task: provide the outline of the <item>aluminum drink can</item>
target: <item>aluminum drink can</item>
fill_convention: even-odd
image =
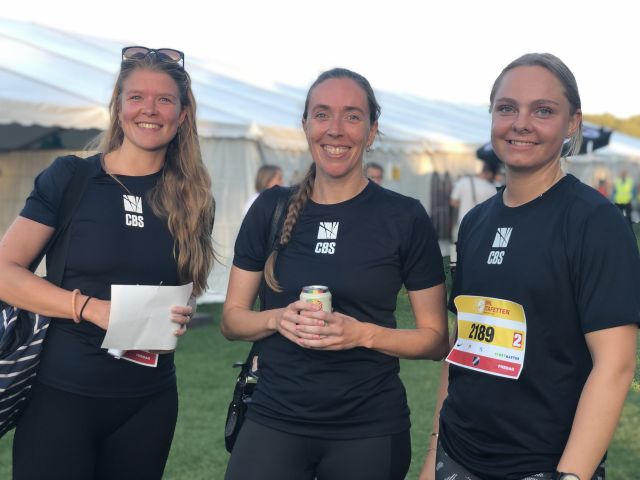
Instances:
[[[332,311],[331,294],[327,286],[317,285],[303,287],[300,296],[300,300],[313,303],[317,303],[321,305],[323,311],[330,312]]]

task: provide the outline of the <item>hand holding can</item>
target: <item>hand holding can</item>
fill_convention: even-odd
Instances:
[[[300,296],[300,300],[321,305],[321,310],[328,312],[332,312],[331,294],[327,286],[317,285],[303,287]]]
[[[332,310],[331,294],[327,286],[319,285],[303,286],[300,296],[300,300],[321,305],[321,310],[327,312],[331,312]],[[328,322],[324,321],[324,326],[326,326]]]

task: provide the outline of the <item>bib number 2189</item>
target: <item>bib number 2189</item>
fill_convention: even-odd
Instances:
[[[471,330],[468,338],[489,343],[493,341],[495,334],[494,327],[490,326],[486,326],[482,324],[473,323],[471,326]]]

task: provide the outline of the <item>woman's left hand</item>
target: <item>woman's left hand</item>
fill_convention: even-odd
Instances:
[[[359,321],[352,317],[336,312],[314,311],[316,312],[306,311],[304,315],[324,322],[324,325],[311,325],[299,324],[296,326],[297,334],[299,338],[298,343],[302,347],[321,350],[344,350],[358,347],[366,345],[364,340],[366,333],[368,324]]]
[[[180,327],[173,334],[177,336],[182,336],[186,331],[187,325],[191,319],[193,312],[193,308],[190,306],[185,306],[175,305],[171,307],[170,320],[180,325]]]

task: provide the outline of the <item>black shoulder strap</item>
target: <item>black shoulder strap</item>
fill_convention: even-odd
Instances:
[[[284,214],[290,200],[296,190],[296,187],[280,187],[278,194],[277,202],[273,212],[270,224],[269,239],[272,251],[276,248],[279,240],[279,235],[285,216]],[[252,345],[245,364],[250,366],[254,356],[258,354],[258,342],[254,342]],[[260,305],[261,311],[264,307],[264,299],[266,287],[266,284],[263,277],[261,282],[260,291]]]
[[[76,168],[64,194],[59,207],[58,224],[53,235],[41,253],[30,266],[31,271],[35,271],[44,256],[48,254],[47,265],[47,279],[56,285],[60,285],[62,282],[69,244],[70,237],[68,228],[79,204],[89,179],[90,173],[90,162],[86,160],[76,157]]]
[[[283,223],[285,209],[288,205],[290,199],[294,192],[294,187],[280,187],[276,205],[271,220],[269,238],[270,245],[272,250],[276,248],[278,241],[278,237],[281,227],[281,223]]]

